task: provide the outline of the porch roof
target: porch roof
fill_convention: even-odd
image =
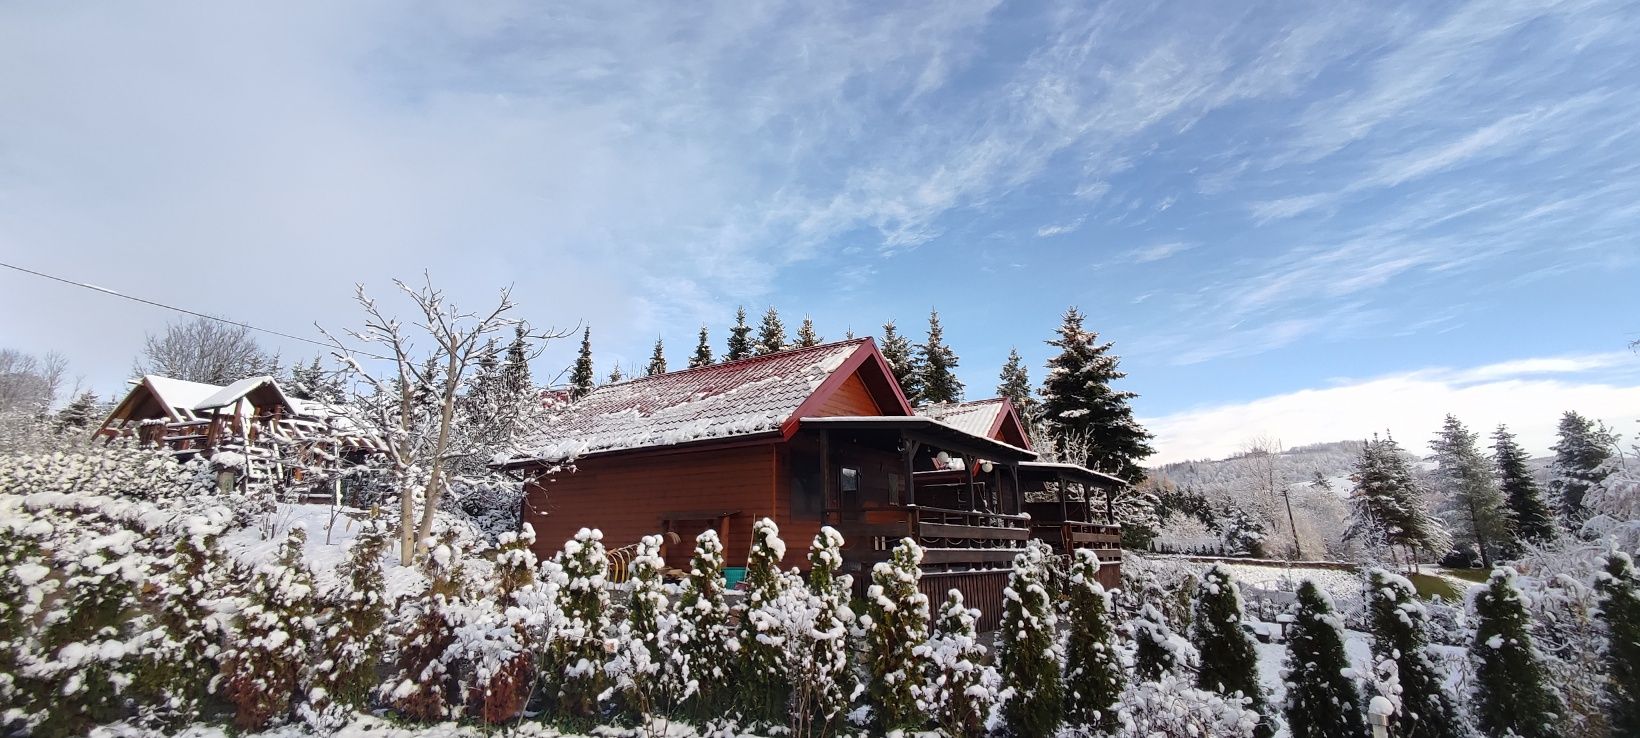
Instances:
[[[1115,485],[1121,487],[1129,486],[1126,481],[1112,475],[1092,470],[1079,465],[1064,463],[1029,461],[1018,464],[1023,478],[1040,475],[1044,477],[1052,475],[1067,477],[1074,481],[1103,486]]]
[[[1034,452],[980,435],[976,435],[927,416],[837,416],[801,418],[802,427],[866,430],[889,430],[910,431],[928,438],[935,443],[948,443],[956,450],[972,451],[992,461],[1023,462],[1038,457]]]

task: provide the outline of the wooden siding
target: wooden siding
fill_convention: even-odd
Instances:
[[[955,589],[962,593],[966,607],[978,609],[981,614],[976,626],[977,631],[984,632],[997,630],[1003,609],[1003,591],[1007,584],[1010,574],[1009,570],[994,570],[936,573],[926,573],[919,583],[919,590],[928,598],[931,610],[936,616],[947,599],[950,590]]]
[[[857,372],[845,380],[831,396],[824,398],[814,416],[819,417],[854,416],[877,416],[882,414],[880,407]]]
[[[636,543],[643,535],[661,533],[669,513],[736,513],[727,521],[726,560],[730,566],[744,566],[753,520],[776,514],[776,502],[785,484],[777,474],[778,443],[731,448],[702,449],[698,452],[643,456],[633,455],[583,460],[574,472],[567,471],[530,483],[524,504],[524,520],[533,526],[537,537],[535,552],[539,558],[551,556],[583,526],[601,529],[605,546],[612,549]],[[687,563],[695,535],[714,523],[703,519],[678,522],[675,527],[682,539],[677,546],[667,545],[667,564],[681,568]]]

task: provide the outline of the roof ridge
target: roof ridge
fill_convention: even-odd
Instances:
[[[735,360],[715,363],[699,367],[694,367],[650,375],[635,376],[607,386],[612,386],[665,377],[673,377],[696,372],[715,370],[788,356],[802,352],[814,352],[847,344],[860,344],[873,339],[869,336],[851,339],[846,339],[804,347],[791,348],[767,354],[757,355]]]

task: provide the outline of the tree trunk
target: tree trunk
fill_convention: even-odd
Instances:
[[[1487,550],[1487,540],[1479,521],[1477,508],[1472,495],[1468,502],[1471,523],[1481,558],[1483,569],[1489,572],[1492,568],[1489,554]]]

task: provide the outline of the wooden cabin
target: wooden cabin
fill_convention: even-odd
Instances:
[[[872,339],[863,338],[603,385],[557,414],[522,446],[528,451],[503,465],[529,476],[522,517],[537,531],[537,556],[549,556],[582,527],[600,528],[609,549],[631,546],[647,533],[676,533],[662,551],[669,566],[685,569],[697,534],[712,528],[724,542],[728,567],[745,566],[754,520],[773,518],[794,554],[804,549],[824,524],[845,536],[844,567],[862,587],[872,564],[886,559],[900,539],[910,536],[926,548],[924,591],[938,602],[949,588],[959,588],[991,625],[999,614],[1008,566],[1034,533],[1019,466],[1036,459],[1010,406],[1016,428],[977,433],[912,409]],[[792,555],[783,564],[807,567],[801,555]]]
[[[343,493],[337,471],[380,449],[381,441],[371,433],[339,430],[355,426],[326,406],[288,397],[272,376],[248,377],[224,387],[149,374],[133,381],[132,388],[92,435],[109,443],[119,438],[169,450],[181,460],[202,457],[209,459],[227,450],[246,457],[242,472],[223,480],[233,486],[277,482],[280,487],[303,487],[323,480],[325,488],[314,494],[330,500]]]

